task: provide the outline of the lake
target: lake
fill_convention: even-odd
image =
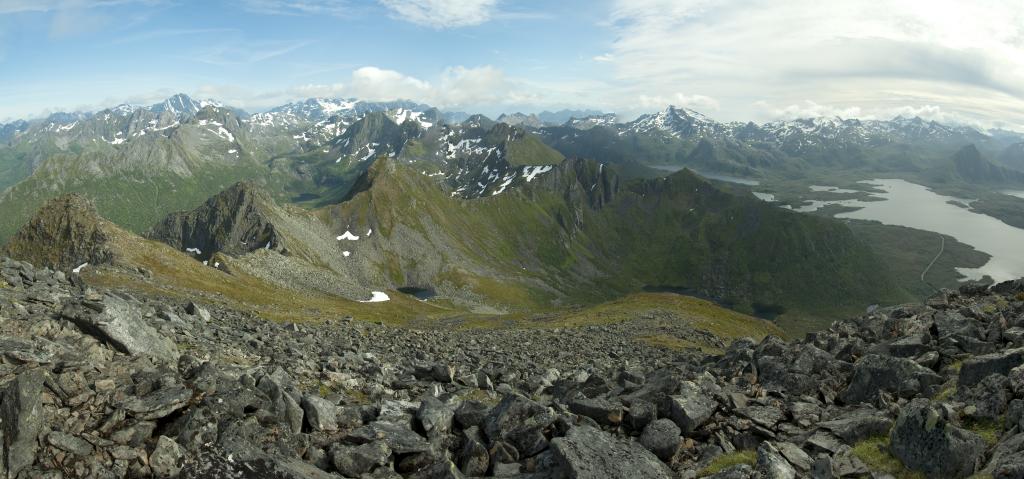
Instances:
[[[938,194],[923,186],[897,179],[880,179],[861,182],[882,191],[873,195],[885,201],[842,201],[843,205],[860,207],[855,211],[840,213],[835,217],[878,221],[884,224],[905,226],[945,234],[992,256],[986,264],[979,268],[958,268],[959,272],[969,279],[980,279],[986,274],[998,282],[1024,277],[1024,255],[1021,250],[1024,240],[1024,230],[1010,226],[995,218],[974,212],[948,202],[963,200]]]

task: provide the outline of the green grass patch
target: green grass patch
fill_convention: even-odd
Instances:
[[[870,469],[875,472],[882,472],[890,474],[897,479],[924,479],[924,473],[909,470],[896,458],[889,453],[889,437],[879,436],[863,440],[852,447],[852,454],[863,462]]]
[[[965,420],[963,425],[965,429],[979,435],[986,443],[990,447],[995,445],[999,440],[1003,433],[1002,420]]]
[[[719,456],[712,461],[708,466],[698,472],[697,477],[704,477],[712,475],[734,466],[744,464],[752,466],[756,463],[756,452],[752,450],[741,450]]]

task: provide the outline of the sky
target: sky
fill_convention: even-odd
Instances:
[[[536,0],[0,0],[0,121],[39,117],[55,111],[91,111],[124,103],[151,104],[178,92],[219,101],[254,112],[308,97],[353,97],[369,100],[412,99],[447,110],[494,115],[503,112],[586,108],[618,113],[626,119],[674,105],[691,108],[721,121],[766,121],[817,116],[872,119],[912,116],[943,122],[1024,130],[1024,1],[1020,0]]]

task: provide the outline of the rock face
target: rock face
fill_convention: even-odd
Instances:
[[[966,477],[979,473],[1002,479],[1024,475],[1024,366],[1019,366],[1019,329],[1024,327],[1024,282],[945,293],[929,304],[882,308],[790,343],[774,337],[736,340],[719,354],[657,349],[623,334],[643,323],[544,330],[463,331],[397,328],[350,319],[324,318],[299,325],[271,322],[202,301],[94,289],[75,276],[0,258],[0,477],[92,477],[453,478],[466,477],[603,478],[692,477],[724,454],[746,449],[751,462],[727,468],[710,477],[739,479],[885,477],[861,452],[870,446],[928,477]]]
[[[148,232],[146,236],[166,243],[182,251],[188,250],[201,260],[209,260],[214,253],[220,252],[237,256],[262,248],[282,251],[286,249],[285,241],[278,232],[273,223],[277,206],[265,192],[250,183],[240,182],[209,199],[205,204],[193,211],[171,214]]]
[[[69,271],[85,263],[94,265],[108,263],[114,260],[114,255],[107,244],[111,237],[104,227],[106,223],[99,215],[94,204],[85,197],[75,194],[68,194],[49,200],[37,213],[6,245],[4,254],[26,260],[35,264],[65,271]]]
[[[890,438],[892,454],[909,468],[923,472],[928,478],[962,478],[972,475],[981,462],[986,449],[985,441],[978,435],[957,427],[948,420],[948,411],[941,407],[936,407],[927,399],[919,398],[912,401],[904,408],[896,422]]]

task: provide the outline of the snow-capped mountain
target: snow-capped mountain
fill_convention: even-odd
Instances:
[[[158,114],[166,112],[170,113],[179,119],[185,116],[193,116],[205,107],[210,106],[218,108],[224,107],[222,103],[212,100],[195,100],[183,93],[179,93],[167,99],[160,103],[148,107],[148,110]]]
[[[634,133],[645,134],[661,131],[677,138],[710,137],[719,135],[729,131],[726,126],[711,119],[698,112],[688,109],[669,106],[666,110],[652,114],[643,115],[635,120],[624,125],[626,131]]]

